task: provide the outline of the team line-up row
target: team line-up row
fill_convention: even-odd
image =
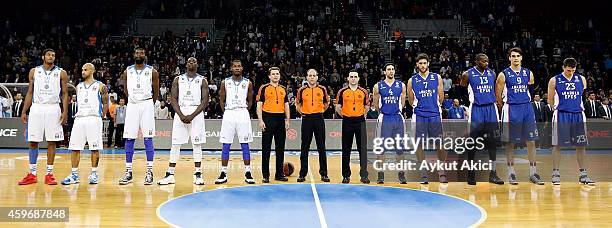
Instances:
[[[378,110],[377,137],[392,138],[405,133],[403,117],[400,112],[407,103],[414,108],[413,120],[415,137],[442,137],[441,103],[444,98],[441,76],[429,70],[429,56],[420,53],[416,58],[416,71],[406,83],[395,79],[395,65],[389,64],[384,65],[384,78],[374,86],[371,104],[368,91],[358,86],[359,78],[357,71],[351,71],[346,78],[348,85],[337,92],[335,110],[342,118],[342,183],[350,183],[350,156],[353,140],[356,141],[360,164],[360,183],[370,183],[367,166],[365,115],[370,106]],[[529,86],[534,82],[534,74],[522,65],[522,52],[520,48],[513,48],[508,51],[510,66],[496,75],[488,66],[488,57],[484,54],[476,55],[475,66],[462,73],[461,85],[467,87],[471,104],[469,108],[470,136],[475,138],[494,134],[500,121],[507,123],[502,138],[506,143],[508,179],[509,184],[518,184],[515,171],[513,150],[516,143],[526,143],[530,162],[529,179],[534,184],[545,184],[536,169],[535,140],[537,136]],[[30,171],[18,184],[23,185],[37,183],[36,170],[39,143],[45,138],[49,145],[45,183],[52,185],[57,184],[52,171],[57,141],[64,140],[62,126],[67,118],[67,73],[55,65],[55,51],[47,49],[42,52],[43,64],[29,71],[29,85],[21,120],[27,123]],[[135,48],[134,63],[121,73],[127,104],[124,131],[126,158],[126,173],[117,183],[123,185],[133,183],[132,166],[135,139],[141,131],[144,138],[147,166],[144,185],[153,184],[153,169],[155,125],[153,101],[159,98],[159,73],[146,63],[145,49]],[[172,133],[172,144],[167,172],[157,183],[162,185],[175,183],[174,173],[181,145],[192,141],[195,167],[193,183],[199,185],[204,184],[201,167],[202,155],[202,144],[206,142],[203,111],[209,103],[208,84],[205,78],[197,73],[197,59],[191,56],[186,63],[186,73],[174,78],[171,90],[171,105],[176,110]],[[563,72],[551,78],[548,86],[549,104],[553,104],[553,171],[551,183],[560,185],[559,163],[561,146],[575,146],[580,171],[579,183],[596,184],[587,175],[585,158],[586,134],[582,97],[586,84],[584,77],[575,73],[577,62],[572,57],[563,60]],[[98,184],[97,169],[102,142],[102,115],[108,110],[106,86],[94,79],[95,66],[89,62],[82,66],[82,82],[76,86],[78,112],[76,113],[69,144],[72,172],[60,182],[66,185],[79,183],[78,168],[81,153],[87,143],[91,151],[92,169],[88,179],[90,184]],[[253,84],[243,76],[241,60],[233,60],[231,64],[232,75],[221,82],[220,101],[223,117],[219,140],[222,144],[221,171],[214,184],[227,183],[230,146],[236,134],[241,146],[246,183],[253,184],[249,144],[253,139],[249,110],[253,102]],[[276,162],[275,181],[289,181],[283,172],[286,130],[289,125],[289,108],[286,89],[280,83],[280,68],[271,66],[268,71],[270,82],[260,87],[256,99],[259,127],[262,131],[262,183],[270,182],[269,164],[272,138],[275,142]],[[319,174],[323,182],[329,182],[325,149],[325,127],[323,113],[331,103],[327,88],[318,84],[317,69],[308,69],[306,78],[307,84],[297,91],[296,108],[302,114],[300,166],[297,182],[304,182],[308,172],[308,151],[314,135],[319,157]],[[489,177],[490,183],[505,184],[495,171],[496,148],[494,137],[484,137],[492,166]],[[445,163],[447,154],[443,148],[437,148],[438,162]],[[421,145],[415,150],[418,162],[426,160],[423,149]],[[423,171],[418,181],[423,184],[429,183],[427,171]],[[448,183],[445,171],[438,170],[439,182]],[[472,169],[468,174],[468,184],[475,185],[475,173]],[[404,171],[399,171],[398,178],[400,183],[407,183]],[[384,172],[378,171],[377,183],[384,184]],[[468,160],[473,161],[476,149],[468,150]],[[396,150],[397,161],[402,161],[404,156],[401,150]],[[378,160],[384,161],[384,154],[376,154]]]

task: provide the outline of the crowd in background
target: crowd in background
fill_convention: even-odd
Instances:
[[[320,84],[327,86],[333,99],[336,92],[343,86],[349,70],[357,69],[360,76],[360,85],[371,91],[374,84],[382,78],[382,66],[389,60],[396,64],[398,79],[405,81],[414,73],[415,57],[420,52],[430,54],[432,71],[440,73],[444,79],[445,100],[443,104],[445,118],[465,118],[464,107],[468,105],[467,91],[459,85],[459,75],[473,65],[473,57],[478,53],[487,53],[490,59],[490,68],[498,72],[508,66],[507,51],[510,47],[521,47],[524,51],[524,66],[530,68],[536,76],[536,84],[531,90],[545,101],[547,79],[560,72],[562,59],[570,56],[579,60],[578,72],[588,78],[587,93],[594,93],[596,116],[603,117],[605,112],[597,109],[610,103],[603,98],[612,98],[612,85],[608,76],[612,67],[609,42],[609,29],[594,18],[579,16],[573,19],[563,15],[552,16],[538,12],[524,12],[530,7],[519,1],[500,2],[492,0],[480,0],[468,2],[446,1],[339,1],[253,1],[241,6],[230,6],[222,1],[196,1],[191,0],[163,1],[149,4],[144,18],[216,18],[227,32],[219,46],[211,51],[207,31],[188,30],[181,34],[166,33],[156,36],[112,36],[119,26],[121,18],[109,16],[109,7],[94,8],[91,14],[68,21],[44,13],[40,25],[25,30],[12,18],[5,18],[0,29],[0,83],[26,82],[29,69],[41,64],[40,51],[46,48],[56,49],[56,64],[67,71],[72,84],[79,83],[81,66],[86,62],[95,62],[98,71],[97,79],[108,85],[112,104],[118,104],[124,93],[121,82],[117,79],[125,67],[133,63],[133,51],[136,46],[147,49],[147,62],[160,72],[162,101],[156,102],[156,118],[171,118],[173,113],[168,97],[173,78],[182,73],[187,58],[194,55],[199,61],[199,72],[209,80],[211,101],[206,111],[207,118],[220,118],[222,114],[218,99],[220,81],[230,75],[230,60],[240,59],[244,68],[243,75],[253,81],[255,90],[268,80],[267,69],[273,65],[281,68],[282,84],[287,87],[291,104],[292,118],[299,118],[294,102],[298,88],[303,85],[306,69],[313,68],[318,71]],[[481,36],[453,37],[437,31],[425,32],[419,37],[406,37],[399,33],[391,48],[391,57],[384,56],[381,48],[367,38],[362,24],[356,16],[357,11],[368,11],[376,21],[385,18],[398,18],[461,19],[472,23]],[[4,113],[17,102],[0,98]],[[332,108],[325,113],[326,118],[335,118]],[[417,39],[420,41],[407,44],[405,39]],[[376,113],[372,110],[367,116],[375,119]],[[411,111],[408,106],[404,114],[409,118]],[[254,107],[251,113],[255,117]]]

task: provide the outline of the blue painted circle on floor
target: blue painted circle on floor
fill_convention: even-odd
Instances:
[[[317,184],[316,187],[324,219],[329,228],[344,227],[353,228],[390,227],[466,227],[476,224],[485,216],[477,206],[465,200],[441,194],[410,189],[362,185]],[[311,184],[285,184],[283,185],[267,185],[239,187],[200,192],[186,195],[168,201],[158,207],[158,215],[168,223],[181,227],[287,227],[295,228],[308,227],[322,227]]]

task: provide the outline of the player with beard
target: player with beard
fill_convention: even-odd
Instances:
[[[142,48],[136,48],[134,52],[134,58],[135,64],[130,66],[122,73],[121,78],[124,82],[124,90],[128,99],[128,104],[126,110],[125,124],[123,137],[127,140],[125,141],[126,163],[126,175],[119,180],[120,185],[128,184],[133,182],[132,169],[132,162],[134,151],[134,144],[140,130],[144,138],[144,142],[146,154],[146,172],[144,184],[149,185],[153,184],[153,167],[154,151],[153,138],[155,135],[154,100],[159,100],[159,74],[152,66],[145,64],[146,58],[146,51]]]

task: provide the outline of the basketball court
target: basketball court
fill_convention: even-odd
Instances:
[[[2,226],[27,227],[41,225],[47,227],[88,226],[224,227],[277,227],[281,226],[302,227],[398,227],[408,226],[447,227],[467,227],[471,226],[494,227],[560,226],[583,227],[604,227],[612,222],[608,216],[612,193],[612,186],[610,182],[599,181],[595,187],[577,184],[575,157],[568,151],[564,151],[562,159],[562,172],[563,182],[561,186],[552,186],[549,181],[541,187],[526,181],[527,163],[521,163],[525,158],[524,152],[517,157],[517,172],[521,183],[515,186],[507,185],[494,185],[481,181],[475,186],[469,186],[465,183],[451,181],[457,177],[450,176],[451,183],[441,185],[434,180],[428,185],[422,185],[416,182],[416,174],[407,176],[409,183],[404,185],[395,183],[397,176],[387,174],[387,181],[383,186],[373,183],[368,185],[360,184],[354,174],[350,184],[341,184],[339,152],[329,152],[329,170],[331,183],[323,183],[311,172],[303,184],[296,183],[296,174],[291,175],[287,183],[273,181],[269,184],[261,184],[261,172],[255,171],[256,185],[246,185],[243,181],[241,159],[239,155],[232,153],[228,184],[214,185],[220,162],[218,152],[207,152],[202,163],[206,184],[202,186],[192,185],[193,164],[189,155],[190,151],[182,151],[183,155],[177,164],[175,185],[143,185],[145,160],[143,151],[137,151],[134,163],[134,183],[122,186],[116,183],[124,171],[124,150],[105,150],[101,157],[99,170],[100,182],[97,186],[84,183],[67,186],[38,184],[22,186],[16,184],[21,175],[27,172],[27,151],[18,149],[1,149],[0,155],[0,204],[4,207],[69,207],[69,223],[1,223]],[[612,161],[605,151],[593,151],[589,158],[592,176],[597,177],[605,176],[607,166]],[[56,159],[55,175],[60,179],[69,174],[69,153],[60,149]],[[161,177],[167,167],[168,151],[158,151],[155,162],[155,179]],[[80,176],[86,176],[89,171],[89,152],[83,152]],[[539,167],[544,178],[550,177],[550,163],[540,162]],[[299,158],[295,152],[286,152],[286,160],[299,167]],[[258,151],[253,157],[253,170],[259,170],[261,159]],[[538,157],[538,161],[550,161],[550,155],[543,152]],[[316,156],[310,156],[311,170],[317,170]],[[353,170],[358,170],[358,158],[353,156],[351,164]],[[500,176],[505,177],[505,168],[499,168]]]

